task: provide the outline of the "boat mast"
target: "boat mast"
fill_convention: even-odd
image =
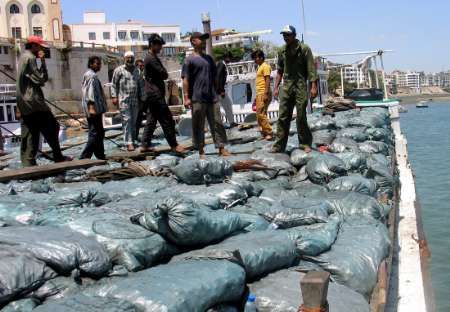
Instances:
[[[302,13],[303,19],[303,29],[304,27],[303,35],[303,39],[306,39],[306,20],[305,13],[304,0],[301,0]]]

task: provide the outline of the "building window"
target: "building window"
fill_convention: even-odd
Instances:
[[[43,36],[43,32],[42,27],[33,27],[33,35],[38,36],[42,38]]]
[[[22,37],[21,28],[19,27],[12,27],[12,37],[16,39],[21,39]]]
[[[4,46],[3,49],[3,53],[5,54],[9,54],[9,48],[6,46]]]
[[[119,40],[126,40],[127,34],[127,32],[125,31],[118,31],[118,36]]]
[[[176,49],[173,47],[164,47],[163,50],[164,55],[167,56],[172,56],[176,54]]]
[[[53,19],[53,36],[54,40],[60,40],[60,24],[58,19]]]
[[[0,106],[0,122],[4,122],[5,121],[4,108],[3,106]]]
[[[31,8],[31,13],[34,14],[39,14],[41,13],[41,9],[39,5],[37,4],[33,4]]]
[[[139,40],[139,32],[137,31],[131,31],[130,34],[131,40]]]
[[[103,32],[103,39],[106,40],[110,40],[110,32]]]
[[[148,41],[148,39],[149,39],[151,34],[142,33],[144,34],[142,34],[143,38],[143,41]]]
[[[162,33],[161,36],[164,40],[166,42],[174,42],[175,40],[176,34],[174,33]]]
[[[96,40],[96,33],[94,32],[90,32],[88,33],[89,39],[90,40]]]
[[[20,14],[20,9],[18,5],[14,4],[13,3],[10,7],[10,14]]]

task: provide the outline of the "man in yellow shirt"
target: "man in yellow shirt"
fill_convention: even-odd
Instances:
[[[264,52],[260,50],[257,50],[252,53],[252,57],[255,62],[258,66],[256,78],[256,111],[257,119],[261,132],[262,136],[267,140],[272,140],[273,138],[272,128],[267,117],[268,107],[271,102],[272,98],[272,94],[270,86],[270,82],[271,68],[265,61],[265,57]]]

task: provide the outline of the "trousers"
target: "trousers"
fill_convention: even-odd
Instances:
[[[210,131],[215,144],[216,148],[222,148],[227,142],[227,138],[226,133],[221,117],[220,110],[220,106],[219,102],[210,103],[192,102],[192,124],[193,130],[192,135],[193,147],[198,150],[204,148],[205,144],[205,118],[208,122]]]
[[[272,135],[272,128],[270,124],[268,116],[267,116],[269,104],[271,103],[271,97],[270,95],[266,101],[264,101],[264,95],[262,94],[256,96],[256,112],[257,120],[258,124],[261,129],[261,132],[263,136],[270,135]]]
[[[128,145],[133,144],[137,142],[136,124],[138,113],[139,107],[132,105],[123,104],[120,106],[121,108],[122,125],[123,131],[123,139],[125,144]]]
[[[84,149],[81,154],[80,159],[90,159],[94,154],[97,159],[106,159],[105,154],[104,147],[104,143],[105,131],[103,125],[103,114],[98,114],[96,115],[92,115],[89,117],[87,119],[89,129],[88,136],[88,141]]]
[[[168,106],[165,101],[162,97],[161,99],[153,101],[147,105],[146,118],[146,124],[144,130],[142,141],[142,147],[146,148],[151,146],[151,142],[158,121],[163,130],[165,138],[169,145],[173,148],[178,145],[176,137],[175,124],[172,114]]]
[[[276,140],[273,147],[280,152],[284,152],[286,147],[289,135],[289,131],[294,109],[296,107],[297,114],[296,121],[298,138],[301,145],[311,146],[313,141],[312,134],[308,125],[307,118],[307,94],[306,83],[298,83],[298,85],[287,85],[290,87],[281,87],[279,99],[280,103],[279,108],[279,118],[277,124]]]
[[[22,140],[21,141],[21,156],[22,166],[25,167],[36,165],[36,158],[39,148],[40,135],[41,133],[52,150],[53,157],[56,162],[64,160],[59,143],[59,125],[56,119],[50,111],[43,111],[41,112],[34,112],[30,114],[22,116],[21,133]]]

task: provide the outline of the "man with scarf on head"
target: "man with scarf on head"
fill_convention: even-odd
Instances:
[[[127,146],[127,151],[134,151],[137,140],[136,126],[136,122],[139,109],[139,104],[141,84],[140,82],[141,78],[140,71],[135,65],[135,61],[134,52],[129,51],[124,54],[124,65],[117,67],[114,71],[112,80],[111,93],[113,104],[120,107],[122,119],[122,124],[124,135],[124,142]]]

